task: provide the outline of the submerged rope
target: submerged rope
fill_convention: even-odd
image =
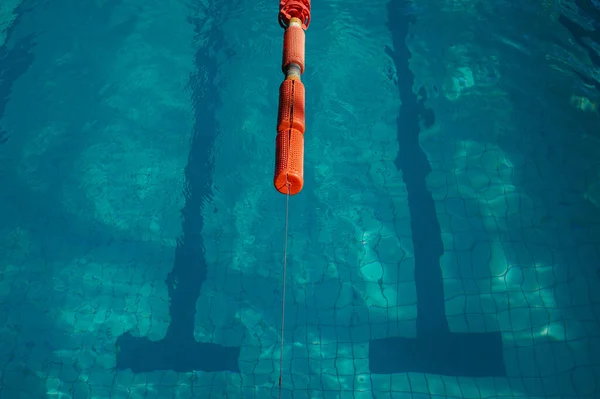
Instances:
[[[279,370],[279,399],[282,399],[282,384],[283,364],[284,342],[285,316],[286,281],[287,273],[287,256],[288,236],[289,214],[290,183],[286,182],[287,189],[286,202],[285,227],[283,261],[283,270],[282,293],[281,316],[281,334],[280,347]]]

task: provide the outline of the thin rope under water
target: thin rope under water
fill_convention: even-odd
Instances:
[[[286,282],[287,270],[287,248],[288,242],[289,208],[290,187],[290,183],[286,181],[287,190],[286,199],[285,229],[283,258],[283,270],[282,293],[281,320],[281,338],[280,342],[279,377],[279,399],[282,399],[282,385],[283,363],[284,341],[285,315]]]

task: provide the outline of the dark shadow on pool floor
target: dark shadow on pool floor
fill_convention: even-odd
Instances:
[[[387,50],[396,65],[399,95],[402,103],[397,120],[399,149],[395,164],[402,173],[407,189],[415,258],[415,280],[417,296],[417,338],[390,337],[371,341],[369,349],[369,363],[371,372],[379,374],[418,372],[444,375],[481,377],[506,375],[501,334],[497,332],[489,333],[450,333],[445,313],[445,302],[440,259],[444,251],[440,227],[432,194],[427,189],[426,179],[431,170],[429,162],[419,143],[420,123],[430,128],[434,123],[435,115],[424,104],[427,97],[425,90],[421,90],[418,97],[413,91],[414,75],[408,66],[411,54],[406,43],[409,27],[414,17],[403,12],[411,2],[404,0],[391,0],[388,4],[388,15],[393,21],[390,26],[395,51]]]
[[[195,124],[188,161],[185,171],[186,182],[185,195],[185,205],[182,210],[183,222],[183,237],[178,241],[173,268],[166,281],[170,299],[170,310],[171,322],[164,340],[152,341],[145,337],[136,337],[128,332],[117,339],[117,369],[130,369],[134,372],[149,372],[159,370],[173,370],[179,372],[204,371],[224,371],[239,372],[238,360],[241,347],[225,347],[217,344],[197,342],[194,337],[196,304],[201,288],[207,277],[207,266],[204,254],[204,245],[202,237],[203,221],[202,211],[204,202],[212,195],[212,179],[213,167],[211,153],[218,129],[214,116],[219,95],[216,86],[212,83],[219,70],[216,61],[210,54],[212,50],[207,47],[201,47],[196,54],[197,76],[192,79],[191,86],[194,90],[193,99],[195,111]],[[219,33],[213,33],[208,42],[217,47],[224,42]],[[199,36],[203,30],[203,21],[197,19],[192,21],[196,26],[196,32]]]
[[[21,7],[16,10],[17,16],[15,21],[7,31],[5,45],[0,48],[0,120],[2,119],[11,93],[14,82],[29,69],[34,59],[33,51],[35,35],[29,35],[20,40],[13,46],[9,47],[12,32],[18,25],[20,21]],[[6,143],[10,137],[7,131],[0,129],[0,145]]]

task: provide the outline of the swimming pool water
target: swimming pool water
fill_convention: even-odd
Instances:
[[[306,51],[307,126],[304,191],[290,199],[288,265],[282,383],[283,398],[417,398],[600,398],[600,114],[598,7],[594,1],[544,1],[524,6],[517,1],[433,0],[314,1]],[[272,1],[8,0],[0,4],[0,380],[0,398],[277,398],[279,393],[281,315],[285,198],[271,187],[283,32],[277,23],[278,2]]]

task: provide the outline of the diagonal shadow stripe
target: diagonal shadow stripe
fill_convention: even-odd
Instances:
[[[21,15],[28,11],[21,4],[15,11],[17,15],[16,19],[7,30],[6,39],[4,46],[0,46],[0,120],[2,119],[11,93],[14,82],[29,69],[34,59],[33,49],[35,36],[29,35],[21,39],[13,46],[9,48],[9,45],[12,33],[21,21]],[[0,145],[7,142],[9,138],[8,133],[0,128]]]

